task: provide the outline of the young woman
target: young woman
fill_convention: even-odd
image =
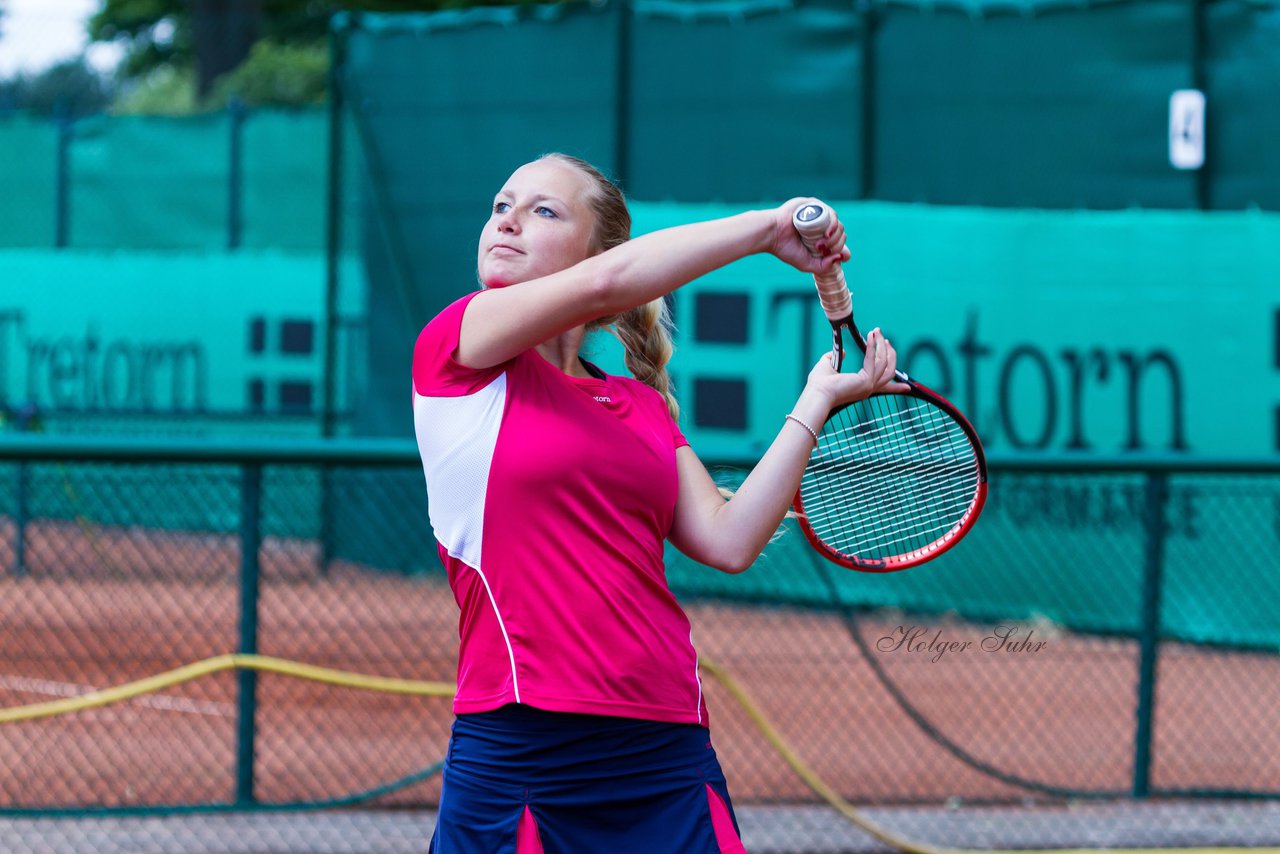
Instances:
[[[832,408],[882,390],[894,390],[895,351],[875,329],[861,371],[841,374],[821,358],[767,453],[727,501],[679,430],[665,366],[672,351],[662,296],[710,271],[753,253],[768,252],[806,273],[849,258],[842,225],[834,224],[812,257],[795,233],[790,216],[805,198],[768,210],[672,228],[630,239],[630,215],[619,189],[582,160],[553,153],[516,169],[498,194],[479,242],[478,273],[482,288],[449,305],[424,328],[415,347],[413,370],[415,427],[427,481],[431,523],[461,612],[458,693],[432,852],[586,854],[743,852],[729,797],[711,742],[690,623],[665,582],[664,539],[695,560],[733,574],[750,567],[784,518],[822,424]],[[622,339],[633,378],[607,375],[578,354],[587,331],[608,326]]]

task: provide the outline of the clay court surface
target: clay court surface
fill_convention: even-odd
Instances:
[[[857,629],[915,717],[889,692],[836,615],[714,602],[689,602],[699,651],[733,675],[792,746],[829,783],[856,804],[922,804],[948,801],[1015,803],[1067,789],[1127,793],[1132,786],[1138,649],[1130,640],[1070,635],[1050,625],[981,625],[880,614],[860,617]],[[237,649],[236,541],[228,537],[84,529],[69,524],[31,526],[26,577],[0,576],[0,707],[15,707],[114,686]],[[112,706],[0,727],[1,806],[9,808],[225,803],[234,799],[238,676],[227,671]],[[263,545],[259,653],[361,673],[451,682],[456,648],[456,605],[440,577],[407,578],[338,563],[321,576],[309,544],[269,541]],[[451,714],[448,699],[379,694],[259,674],[254,798],[267,803],[326,800],[358,793],[418,772],[443,758]],[[1280,657],[1165,644],[1160,659],[1151,782],[1153,789],[1280,790],[1280,732],[1266,723],[1280,680]],[[705,677],[714,742],[739,804],[816,803],[816,798],[774,752],[733,699],[709,677]],[[380,797],[378,806],[431,805],[438,791],[438,776]]]

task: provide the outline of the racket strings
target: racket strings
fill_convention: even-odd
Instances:
[[[949,493],[967,509],[970,490],[943,471],[938,465],[939,458],[951,461],[948,468],[966,471],[968,465],[955,465],[956,454],[970,455],[966,439],[949,434],[952,421],[934,408],[909,398],[898,400],[876,399],[851,413],[847,409],[829,432],[833,451],[858,464],[856,468],[839,465],[833,473],[843,494],[865,496],[847,505],[852,512],[825,514],[826,536],[844,542],[858,554],[891,555],[929,545],[938,533],[952,529],[956,516],[954,503],[944,500]],[[950,451],[950,456],[940,456],[939,450]],[[904,549],[888,547],[906,545]]]
[[[884,441],[877,443],[849,440],[861,427],[851,431],[846,423],[830,433],[830,443],[826,448],[820,447],[819,452],[826,451],[810,467],[815,476],[844,476],[850,479],[849,486],[857,488],[880,484],[889,474],[898,474],[895,485],[899,488],[919,486],[919,481],[924,481],[929,487],[917,493],[922,499],[944,494],[951,485],[963,489],[970,473],[976,477],[974,454],[966,436],[951,420],[932,407],[925,407],[933,412],[930,419],[932,425],[946,428],[944,443],[952,455],[927,457],[919,456],[906,457],[901,454],[901,437],[896,430]],[[902,424],[907,425],[920,419],[902,418]],[[902,474],[909,474],[915,479],[909,483],[904,481]],[[859,479],[854,476],[859,473],[866,476]],[[885,418],[875,420],[886,424]]]
[[[967,502],[975,464],[971,448],[966,441],[953,440],[948,443],[954,454],[948,458],[921,462],[909,461],[896,466],[892,448],[875,448],[868,446],[866,451],[844,442],[835,455],[812,465],[812,474],[815,478],[844,477],[849,489],[861,491],[882,485],[893,474],[893,486],[898,489],[916,487],[916,497],[932,506],[945,506],[948,498]],[[863,508],[872,517],[879,515],[874,511],[878,504],[854,505],[854,513]],[[905,481],[909,475],[911,483]]]
[[[939,409],[910,398],[904,398],[914,402],[913,408],[905,414],[885,413],[869,418],[859,419],[851,423],[844,419],[841,431],[833,432],[829,442],[820,444],[818,454],[827,448],[839,453],[846,450],[851,443],[850,437],[871,437],[871,441],[860,440],[854,443],[870,448],[878,436],[884,440],[879,443],[888,449],[900,447],[903,432],[910,430],[922,430],[934,429],[936,436],[938,426],[944,426],[945,442],[949,450],[960,452],[963,457],[972,458],[971,449],[967,438],[957,425]],[[918,455],[903,463],[912,464],[925,459],[924,455]],[[837,461],[847,461],[848,456],[832,456]],[[836,417],[839,422],[848,410],[844,410]],[[939,459],[954,460],[958,458],[952,457]]]
[[[955,499],[961,511],[958,515],[945,515],[931,514],[935,517],[927,521],[934,524],[922,523],[905,528],[891,524],[899,511],[890,506],[876,511],[853,514],[843,514],[819,513],[809,514],[810,524],[816,527],[820,525],[848,541],[858,536],[866,546],[881,549],[902,543],[911,543],[916,537],[926,537],[931,542],[954,527],[963,519],[963,510],[967,509],[971,492],[958,491],[936,500],[938,504]]]
[[[894,554],[912,549],[896,550],[888,547],[912,543],[923,537],[926,545],[955,527],[963,519],[974,490],[960,483],[951,488],[923,490],[917,496],[918,502],[935,510],[929,516],[910,526],[894,525],[902,510],[892,502],[851,509],[847,508],[809,513],[810,524],[815,528],[820,527],[845,541],[860,540],[863,548],[879,550]],[[875,484],[864,479],[859,489],[873,488]],[[957,508],[959,513],[944,513],[940,510],[949,506]]]
[[[881,559],[923,549],[957,529],[968,514],[978,490],[980,472],[975,452],[965,431],[946,412],[924,400],[908,396],[878,395],[837,412],[823,429],[815,456],[801,483],[801,498],[811,530],[831,547],[854,558]]]
[[[916,521],[914,526],[888,525],[931,540],[934,533],[951,529],[956,513],[967,507],[976,481],[973,452],[967,438],[954,421],[939,409],[912,398],[881,398],[867,406],[874,412],[878,407],[881,416],[868,418],[863,413],[856,422],[847,422],[846,426],[856,427],[861,438],[870,436],[863,425],[869,422],[879,425],[880,442],[845,449],[855,460],[860,453],[870,465],[852,487],[866,491],[873,490],[892,500],[856,505],[874,508],[865,521],[883,525],[891,522],[885,517],[892,513],[911,511]],[[900,537],[882,538],[897,543],[906,540]],[[834,430],[833,439],[840,442],[842,433]],[[904,508],[904,494],[909,500]]]

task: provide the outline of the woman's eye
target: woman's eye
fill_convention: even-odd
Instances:
[[[493,207],[493,213],[505,213],[510,207],[508,203],[502,202],[496,202]]]
[[[540,206],[534,209],[539,216],[555,218],[557,215],[555,211],[545,206]]]

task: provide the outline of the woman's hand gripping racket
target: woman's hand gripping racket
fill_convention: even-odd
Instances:
[[[877,394],[833,410],[824,425],[794,501],[803,531],[817,550],[839,565],[862,571],[887,572],[910,568],[932,559],[956,544],[973,526],[982,509],[987,491],[987,465],[978,436],[965,417],[947,400],[897,370],[895,380],[908,386],[908,391]],[[821,303],[833,328],[833,365],[838,372],[845,357],[842,330],[846,329],[863,354],[867,343],[854,323],[850,295],[840,263],[813,274]],[[806,204],[793,214],[793,224],[810,251],[824,237],[834,215],[826,205]]]

